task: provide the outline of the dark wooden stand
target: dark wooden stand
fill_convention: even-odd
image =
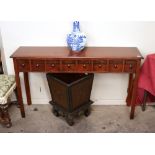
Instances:
[[[87,118],[90,114],[91,112],[90,105],[94,102],[90,100],[88,103],[85,103],[81,106],[75,110],[71,112],[67,111],[56,103],[55,103],[51,101],[50,102],[50,103],[53,107],[52,111],[55,116],[58,117],[60,116],[65,117],[67,123],[71,126],[74,124],[74,117],[80,115],[81,113],[85,113],[84,114]]]

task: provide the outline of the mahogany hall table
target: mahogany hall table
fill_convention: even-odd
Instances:
[[[72,52],[66,47],[30,47],[19,47],[10,57],[13,58],[15,73],[17,88],[18,96],[18,100],[22,117],[25,117],[24,105],[23,104],[21,88],[19,73],[22,72],[24,73],[24,79],[26,91],[27,101],[28,105],[31,105],[31,98],[29,82],[28,73],[31,72],[42,72],[63,73],[129,73],[129,78],[128,91],[127,89],[128,94],[126,100],[127,106],[131,106],[130,118],[132,119],[134,118],[134,114],[136,103],[136,97],[137,85],[139,74],[140,67],[142,56],[139,51],[136,47],[87,47],[82,51],[78,53]]]

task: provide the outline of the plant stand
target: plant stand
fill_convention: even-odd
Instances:
[[[50,103],[53,107],[53,113],[56,117],[61,116],[63,116],[66,120],[66,121],[71,127],[74,123],[74,117],[80,115],[82,112],[86,117],[90,115],[90,106],[93,102],[90,99],[90,97],[92,86],[94,75],[92,74],[54,74],[48,73],[47,76],[47,78],[51,94],[52,98],[52,102],[51,100]]]

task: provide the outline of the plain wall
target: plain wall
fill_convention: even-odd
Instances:
[[[62,22],[58,21],[52,22],[0,22],[1,33],[2,43],[4,54],[6,64],[7,70],[9,74],[14,74],[13,61],[9,58],[12,53],[20,46],[62,46],[66,45],[66,36],[72,29],[72,21],[68,21]],[[80,21],[81,31],[86,33],[87,39],[87,46],[131,46],[138,47],[144,58],[147,54],[155,52],[155,22],[101,22],[103,21],[98,22]],[[111,104],[116,105],[125,104],[125,99],[127,94],[128,74],[112,74],[106,73],[104,74],[95,74],[91,98],[97,104]],[[32,103],[41,104],[47,104],[50,99],[51,99],[47,83],[45,73],[30,73],[30,83],[31,89]],[[25,91],[23,83],[23,77],[21,73],[21,80],[23,92],[23,99],[26,104],[25,95]]]

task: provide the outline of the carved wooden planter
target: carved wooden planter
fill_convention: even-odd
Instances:
[[[74,123],[73,119],[75,115],[80,115],[78,114],[84,113],[86,117],[87,116],[90,114],[90,106],[93,102],[90,99],[90,97],[92,86],[94,75],[95,74],[56,74],[48,73],[47,76],[47,78],[51,94],[52,98],[52,101],[49,102],[53,105],[53,112],[55,116],[57,116],[61,115],[65,117],[67,122],[69,125],[73,125]]]

